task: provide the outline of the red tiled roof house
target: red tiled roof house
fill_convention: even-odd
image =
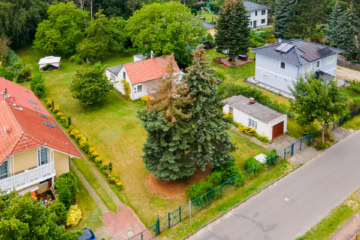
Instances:
[[[118,91],[125,95],[124,85],[122,81],[125,80],[129,83],[131,92],[130,93],[130,97],[133,101],[142,97],[142,96],[146,96],[157,89],[159,79],[163,78],[165,74],[168,74],[168,68],[170,63],[172,62],[173,70],[176,77],[181,78],[182,74],[173,56],[173,55],[164,56],[160,57],[156,57],[148,59],[141,55],[134,55],[134,62],[121,65],[114,66],[106,68],[106,74],[107,78],[114,86]]]
[[[70,157],[81,157],[80,153],[72,143],[53,118],[32,91],[0,77],[0,189],[6,191],[10,191],[14,190],[20,193],[31,192],[37,191],[39,194],[48,190],[54,182],[55,178],[64,173],[69,172],[69,165]]]

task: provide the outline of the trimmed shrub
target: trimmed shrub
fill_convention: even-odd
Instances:
[[[50,204],[48,208],[50,213],[54,213],[55,214],[57,218],[56,222],[59,226],[60,225],[64,224],[67,219],[67,211],[65,206],[61,201],[57,200]]]
[[[128,100],[130,100],[130,96],[131,90],[130,92],[130,87],[129,83],[125,80],[122,80],[122,81],[124,88],[125,94],[125,98]]]
[[[192,187],[186,189],[186,193],[187,197],[191,200],[193,200],[199,197],[203,194],[204,194],[213,188],[213,187],[210,182],[204,181],[200,181],[199,183],[192,185]]]
[[[245,162],[244,166],[246,171],[247,171],[251,174],[255,175],[260,173],[265,170],[265,165],[259,162],[253,157],[249,157]]]
[[[45,97],[46,93],[45,81],[41,75],[36,75],[31,81],[30,85],[31,89],[37,97],[41,98]]]
[[[73,227],[77,226],[80,221],[82,216],[80,208],[79,209],[78,205],[72,205],[69,210],[67,214],[66,225],[66,226],[70,226]]]
[[[73,173],[69,172],[64,174],[63,174],[58,177],[55,183],[55,188],[57,192],[58,198],[61,202],[65,205],[66,209],[69,209],[72,203],[73,205],[76,201],[76,195],[78,191],[78,183],[76,178]]]
[[[18,76],[17,77],[17,82],[19,83],[26,82],[31,80],[33,76],[32,75],[32,69],[30,65],[26,65],[20,72]]]
[[[227,164],[223,165],[220,167],[215,167],[213,170],[213,174],[217,172],[220,172],[222,178],[221,183],[227,182],[228,183],[234,183],[229,179],[231,179],[238,174],[237,170],[236,169],[235,158],[232,157],[230,161],[227,162]]]

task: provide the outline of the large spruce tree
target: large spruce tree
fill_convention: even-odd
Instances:
[[[186,121],[191,117],[191,113],[184,114],[182,110],[194,101],[190,99],[187,86],[182,83],[177,82],[173,77],[173,68],[170,64],[168,76],[162,80],[158,91],[154,94],[150,95],[150,99],[144,110],[138,110],[138,117],[142,122],[143,126],[147,132],[147,139],[143,149],[143,160],[147,169],[154,174],[156,178],[164,180],[175,180],[193,175],[196,169],[195,163],[187,157],[192,139],[190,134],[192,130],[191,125]]]
[[[275,5],[275,9],[274,13],[275,17],[275,33],[277,38],[279,38],[283,39],[286,37],[285,35],[288,28],[288,25],[290,21],[289,19],[290,15],[291,17],[292,11],[298,0],[276,0]]]
[[[343,14],[344,12],[338,0],[336,2],[336,3],[331,12],[328,19],[328,22],[325,29],[325,35],[327,39],[332,45],[337,46],[338,44],[338,40],[340,36],[340,25],[343,20]]]
[[[191,136],[192,136],[191,149],[187,157],[194,163],[203,170],[208,166],[215,167],[220,167],[227,164],[231,160],[232,156],[230,154],[234,149],[234,147],[227,132],[226,131],[232,126],[224,117],[222,112],[223,104],[217,94],[218,86],[220,82],[213,74],[213,70],[209,69],[207,60],[205,58],[205,53],[203,47],[194,52],[194,64],[187,69],[186,79],[186,83],[189,89],[189,93],[192,99],[195,99],[194,103],[188,106],[187,112],[192,114],[188,124],[192,127]]]
[[[240,54],[246,54],[250,45],[250,38],[249,19],[244,5],[242,0],[226,0],[221,10],[217,23],[217,30],[215,39],[216,41],[217,51],[228,50],[230,58],[233,59]]]
[[[356,60],[360,62],[360,17],[359,10],[358,12],[351,1],[350,7],[346,10],[339,27],[338,47],[345,51],[343,54],[348,61]]]

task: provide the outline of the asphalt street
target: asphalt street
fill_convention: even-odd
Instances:
[[[295,239],[302,235],[328,215],[330,211],[341,203],[350,195],[360,187],[360,131],[358,131],[321,154],[315,159],[300,168],[231,211],[199,231],[189,239],[194,240],[233,239],[240,240],[288,240]]]

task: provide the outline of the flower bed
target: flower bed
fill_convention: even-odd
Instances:
[[[59,106],[54,104],[54,101],[48,100],[46,105],[50,111],[54,113],[57,119],[58,119],[62,126],[66,128],[72,138],[76,141],[78,145],[88,156],[90,160],[94,161],[96,165],[106,177],[109,183],[114,185],[121,190],[123,186],[119,176],[118,176],[112,172],[112,163],[107,161],[103,159],[95,148],[91,145],[86,137],[77,129],[75,127],[71,122],[71,117],[66,117],[62,111],[61,113]]]

